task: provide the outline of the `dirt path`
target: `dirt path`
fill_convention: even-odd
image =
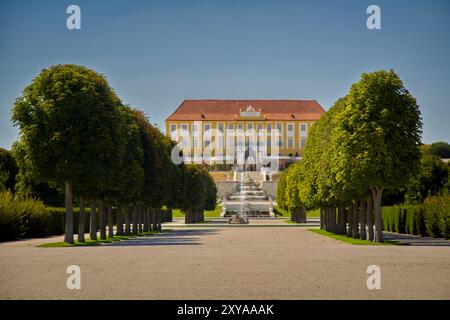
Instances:
[[[85,299],[90,298],[109,299],[113,298],[136,299],[366,299],[450,299],[450,247],[372,246],[353,246],[312,233],[305,228],[267,227],[258,226],[242,228],[213,227],[177,228],[173,231],[156,236],[101,247],[37,248],[37,244],[56,241],[62,238],[28,240],[0,244],[0,298],[37,299]],[[67,290],[66,285],[66,267],[75,264],[81,267],[81,290]],[[366,286],[366,270],[369,265],[378,265],[381,269],[381,290],[369,290]]]

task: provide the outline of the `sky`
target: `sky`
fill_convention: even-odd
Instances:
[[[18,130],[11,121],[11,109],[15,99],[41,70],[55,64],[73,63],[87,66],[105,75],[123,102],[146,111],[152,121],[164,129],[164,120],[186,99],[315,99],[327,110],[338,98],[346,94],[351,84],[359,80],[361,73],[384,69],[394,69],[417,101],[423,116],[423,142],[450,141],[450,1],[385,1],[337,0],[321,1],[191,0],[139,1],[65,0],[13,1],[0,0],[0,147],[9,148],[18,139]],[[368,30],[366,8],[373,3],[381,8],[381,30]],[[66,7],[77,4],[81,10],[81,30],[68,30]]]

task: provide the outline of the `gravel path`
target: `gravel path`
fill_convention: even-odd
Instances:
[[[426,246],[354,246],[312,233],[304,228],[260,227],[240,228],[214,227],[176,228],[171,232],[155,236],[105,246],[61,248],[37,248],[37,244],[59,241],[62,237],[28,240],[0,244],[0,299],[7,299],[179,299],[450,299],[450,247]],[[74,264],[81,267],[81,290],[70,290],[66,288],[66,267]],[[381,290],[369,290],[366,286],[366,270],[369,265],[378,265],[381,269]]]

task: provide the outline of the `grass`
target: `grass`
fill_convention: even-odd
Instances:
[[[368,240],[355,239],[344,235],[335,234],[321,229],[307,229],[312,232],[320,235],[329,237],[333,239],[348,243],[354,245],[405,245],[396,241],[388,240],[386,240],[382,243],[375,243]]]
[[[215,218],[220,217],[220,215],[222,211],[222,206],[217,204],[214,210],[210,210],[204,211],[204,217],[207,218]],[[179,209],[173,209],[172,213],[174,218],[176,217],[180,218],[180,217],[184,218],[184,212]]]
[[[291,216],[291,214],[287,211],[278,207],[279,206],[275,206],[274,209],[278,212],[278,216],[281,217],[290,218]],[[316,218],[320,217],[320,209],[315,209],[317,210],[307,210],[307,217],[312,218]]]
[[[154,235],[171,231],[173,229],[167,229],[159,231],[152,231],[144,232],[139,234],[127,236],[125,235],[119,236],[107,237],[107,239],[103,239],[94,240],[86,239],[85,242],[78,242],[76,239],[74,244],[68,244],[64,242],[59,242],[47,243],[39,245],[38,247],[48,248],[63,247],[75,247],[94,246],[98,246],[107,243],[112,243],[112,242],[128,240],[146,236],[150,235]]]

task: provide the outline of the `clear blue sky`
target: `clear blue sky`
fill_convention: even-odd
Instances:
[[[9,148],[17,138],[17,130],[10,121],[11,106],[22,90],[43,68],[60,63],[73,63],[87,66],[104,74],[123,101],[146,111],[154,122],[162,126],[165,118],[185,99],[219,98],[230,99],[317,99],[326,110],[337,99],[345,94],[352,83],[358,80],[362,72],[393,68],[401,77],[421,107],[424,123],[423,141],[429,143],[438,140],[450,141],[450,1],[335,1],[232,1],[228,0],[182,1],[88,1],[72,0],[0,1],[0,147]],[[382,31],[371,31],[366,28],[366,8],[371,4],[380,5],[382,14]],[[66,7],[74,3],[81,7],[82,30],[69,31],[66,27]]]

